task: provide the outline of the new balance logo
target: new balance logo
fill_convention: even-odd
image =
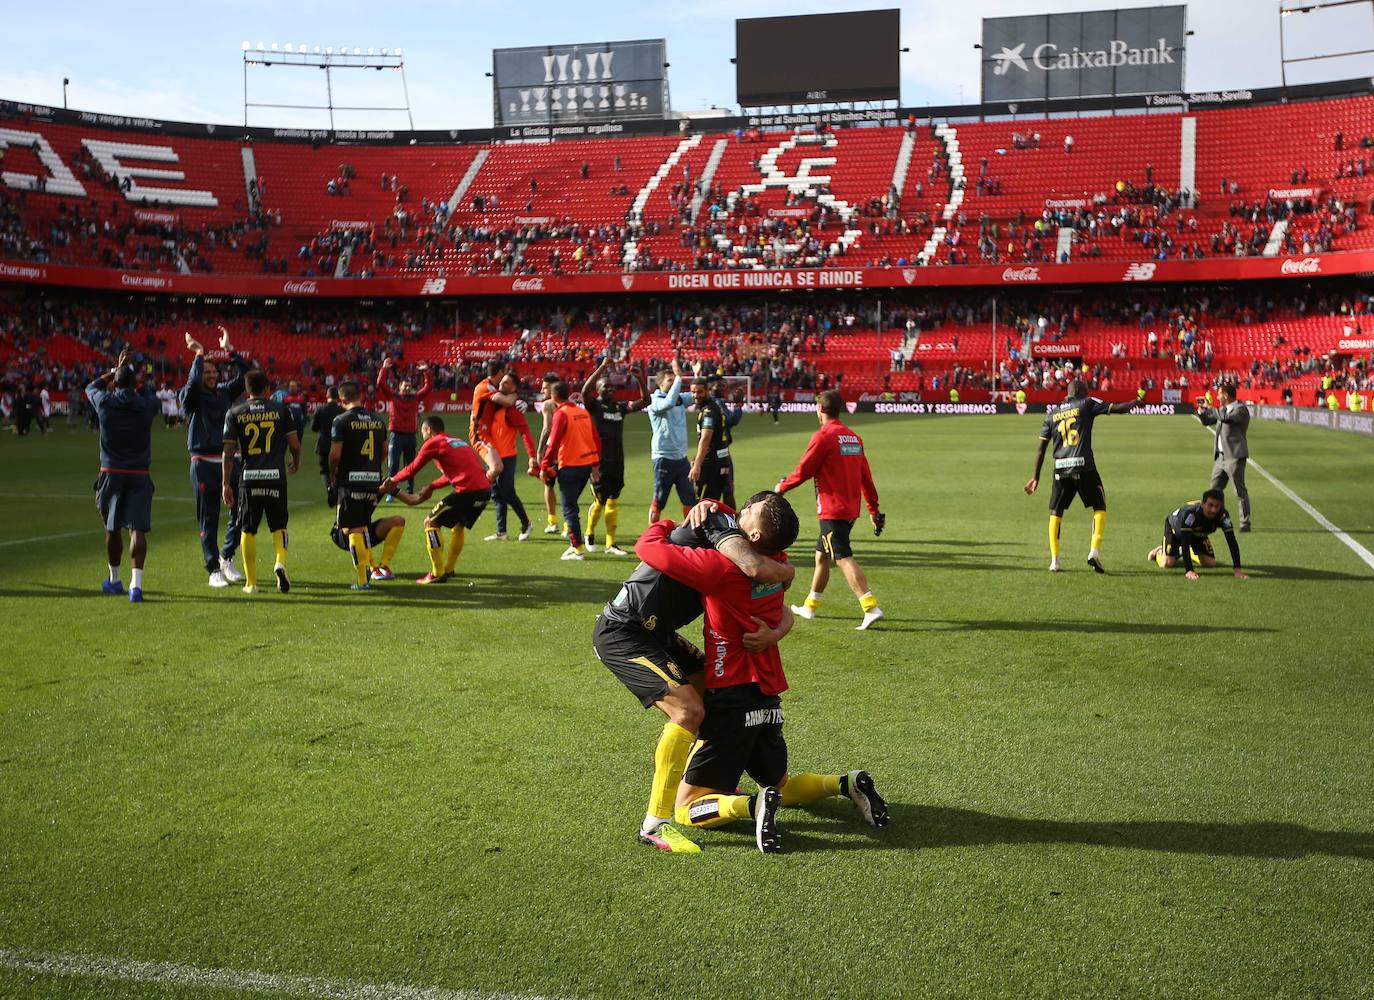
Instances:
[[[1153,279],[1157,267],[1156,263],[1130,263],[1123,276],[1122,281],[1149,281]]]
[[[420,290],[420,294],[425,295],[436,295],[441,294],[445,291],[446,285],[446,278],[429,278],[424,281]]]

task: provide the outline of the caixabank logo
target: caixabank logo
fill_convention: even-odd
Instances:
[[[1041,43],[1027,54],[1028,41],[1012,47],[1004,46],[992,56],[994,76],[1006,76],[1013,68],[1028,73],[1032,67],[1049,72],[1070,70],[1175,64],[1177,49],[1169,44],[1166,38],[1160,37],[1154,45],[1146,47],[1133,47],[1123,39],[1113,39],[1103,48],[1081,49],[1076,46],[1064,50],[1052,42]]]

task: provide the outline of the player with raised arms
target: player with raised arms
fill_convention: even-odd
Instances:
[[[614,387],[607,372],[612,360],[607,354],[583,384],[582,393],[584,407],[591,416],[601,442],[600,476],[592,485],[594,499],[589,508],[586,538],[588,551],[595,551],[595,530],[604,512],[606,527],[603,552],[612,556],[625,556],[629,553],[615,546],[620,497],[624,487],[625,475],[624,444],[624,417],[644,409],[650,404],[647,388],[641,373],[634,373],[640,394],[638,399],[623,402],[616,398]]]
[[[1145,399],[1145,389],[1138,389],[1135,400],[1111,404],[1087,395],[1086,383],[1076,377],[1068,383],[1065,401],[1047,410],[1037,450],[1033,475],[1023,489],[1028,496],[1038,488],[1045,453],[1053,444],[1054,480],[1050,501],[1049,532],[1050,572],[1060,572],[1060,536],[1063,514],[1077,495],[1093,512],[1093,526],[1087,563],[1098,573],[1105,573],[1100,551],[1107,521],[1105,491],[1092,448],[1092,428],[1097,416],[1131,411]]]
[[[727,507],[734,508],[734,469],[730,451],[732,435],[725,408],[711,392],[711,381],[702,374],[703,366],[699,361],[695,364],[691,391],[697,410],[696,424],[698,435],[698,446],[688,473],[695,487],[697,499],[721,500]]]

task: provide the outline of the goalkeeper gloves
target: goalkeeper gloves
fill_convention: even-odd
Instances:
[[[1146,389],[1140,386],[1137,390],[1137,401],[1143,401],[1146,396]]]
[[[879,512],[873,516],[874,532],[875,536],[880,536],[885,528],[886,524],[886,517],[885,513]]]

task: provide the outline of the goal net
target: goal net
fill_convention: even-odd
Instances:
[[[752,394],[752,377],[745,375],[735,375],[733,376],[722,376],[724,399],[732,405],[740,398],[746,405],[754,402]]]

